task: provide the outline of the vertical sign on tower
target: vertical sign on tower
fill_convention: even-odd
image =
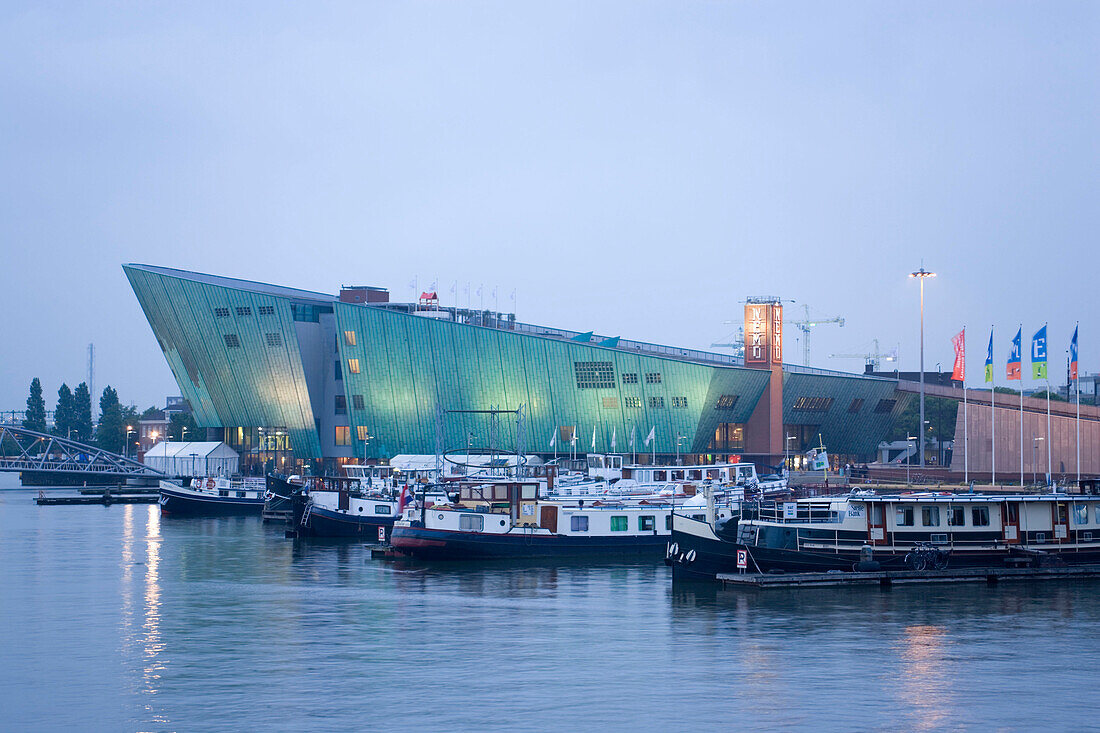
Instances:
[[[782,341],[783,319],[782,306],[776,298],[775,302],[748,302],[745,307],[745,366],[764,367],[782,363]]]
[[[783,322],[782,305],[778,302],[769,306],[771,314],[771,363],[782,365],[782,340]]]

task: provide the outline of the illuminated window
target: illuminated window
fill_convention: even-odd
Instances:
[[[619,405],[617,397],[602,397],[602,405],[604,409],[618,409]]]
[[[251,316],[252,314],[251,308],[247,306],[242,307],[236,307],[236,315],[243,317]]]
[[[675,397],[675,396],[671,398],[672,402],[672,407],[682,409],[688,407],[687,398],[685,397]]]
[[[238,335],[234,334],[224,334],[224,340],[226,347],[231,348],[240,348],[240,343]]]
[[[283,344],[282,334],[278,333],[265,333],[265,340],[268,347],[281,347]]]
[[[356,335],[355,331],[351,330],[346,330],[342,333],[344,333],[345,344],[348,346],[356,346]]]
[[[833,402],[833,398],[829,397],[798,397],[795,402],[792,409],[802,411],[814,411],[821,412],[828,411]]]
[[[577,387],[581,389],[612,389],[616,387],[614,371],[612,362],[574,362],[575,374]]]
[[[647,384],[658,384],[662,382],[662,377],[661,373],[645,373],[645,380]]]
[[[350,373],[355,374],[359,374],[360,372],[359,360],[356,358],[349,358],[348,361],[348,369]]]
[[[721,395],[718,400],[715,409],[722,410],[733,410],[738,401],[740,395],[730,395]]]
[[[627,408],[631,408],[638,409],[642,407],[642,402],[640,397],[634,396],[625,396],[624,399],[624,403]]]
[[[664,409],[664,398],[660,396],[650,396],[649,399],[649,407],[655,409]]]
[[[639,384],[639,377],[637,373],[623,373],[621,376],[621,382],[624,384]]]
[[[350,430],[349,426],[335,426],[335,446],[346,446],[350,445]]]
[[[358,440],[362,442],[368,440],[370,436],[367,426],[357,426],[357,436]]]

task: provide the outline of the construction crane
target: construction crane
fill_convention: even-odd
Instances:
[[[732,341],[728,340],[733,336],[732,332],[727,338],[727,342],[710,344],[710,348],[728,348],[732,350],[735,357],[744,358],[744,334],[743,327],[739,327],[736,332],[736,337]],[[734,321],[724,321],[723,323],[727,325],[731,325],[735,323]]]
[[[787,322],[803,332],[803,365],[809,366],[809,336],[812,329],[818,326],[827,324],[836,323],[842,328],[846,320],[842,317],[838,317],[814,319],[810,317],[809,309],[808,305],[803,304],[805,318],[801,320],[792,320]]]
[[[854,359],[859,358],[865,360],[865,364],[872,366],[873,371],[879,371],[880,361],[892,362],[896,362],[898,358],[898,350],[896,346],[891,352],[881,352],[878,339],[873,339],[873,349],[871,353],[857,354],[830,354],[828,358],[847,359]]]

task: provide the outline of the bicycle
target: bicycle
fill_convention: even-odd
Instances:
[[[908,568],[915,571],[942,570],[947,567],[950,553],[950,549],[941,549],[928,542],[918,542],[905,557],[905,563]]]

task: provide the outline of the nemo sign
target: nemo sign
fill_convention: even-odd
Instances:
[[[782,364],[782,334],[783,326],[782,305],[778,303],[748,303],[745,307],[745,365],[764,367]]]

